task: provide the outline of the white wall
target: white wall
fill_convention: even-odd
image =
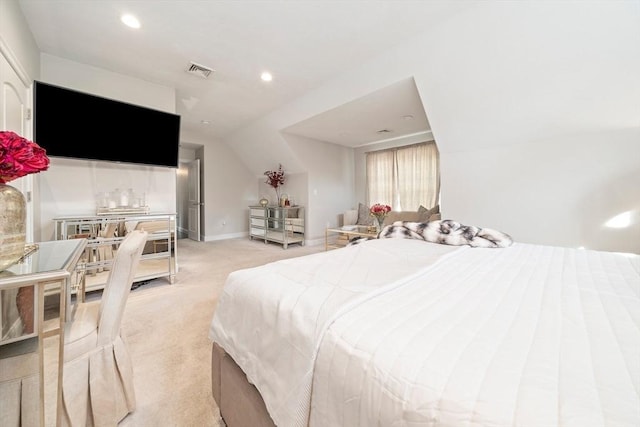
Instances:
[[[251,169],[261,168],[263,159],[288,158],[291,150],[278,132],[288,126],[408,77],[414,78],[441,154],[441,200],[443,216],[473,225],[496,228],[511,234],[518,241],[640,253],[640,128],[640,11],[637,1],[549,2],[482,2],[401,45],[341,75],[311,93],[274,112],[227,139],[245,157]],[[629,211],[632,224],[621,231],[602,226],[610,216]],[[309,177],[310,187],[330,177],[328,168],[325,177]],[[276,141],[267,154],[259,145]]]
[[[325,231],[326,227],[335,227],[341,224],[341,214],[347,209],[351,207],[354,196],[353,150],[342,146],[293,135],[284,135],[289,145],[307,171],[307,179],[305,191],[306,199],[298,203],[306,206],[305,238],[312,244],[324,243]]]
[[[39,198],[40,206],[40,240],[50,240],[54,238],[54,227],[53,218],[62,216],[79,215],[96,215],[96,196],[101,192],[132,188],[136,193],[145,193],[146,201],[152,212],[165,213],[176,213],[176,168],[160,167],[58,158],[51,158],[50,166],[48,170],[39,174],[40,190]],[[175,112],[175,93],[173,89],[46,54],[41,54],[41,81],[89,93],[164,111]],[[148,149],[148,146],[142,146],[137,149]],[[88,137],[87,143],[92,143]]]
[[[203,146],[198,151],[197,157],[201,159],[201,168],[203,172],[202,189],[204,208],[204,229],[200,231],[204,234],[204,241],[210,241],[248,236],[248,206],[258,204],[259,196],[258,179],[246,166],[241,157],[229,146],[218,141],[201,139],[197,136],[186,132],[181,134],[182,141]]]
[[[519,241],[619,251],[640,252],[640,142],[640,12],[637,2],[490,2],[457,17],[456,21],[435,29],[429,37],[416,40],[412,46],[414,54],[423,49],[416,80],[441,153],[443,215],[471,224],[502,229]],[[632,211],[632,224],[623,231],[602,226],[607,219],[626,211]]]

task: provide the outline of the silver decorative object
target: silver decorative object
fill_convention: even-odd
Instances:
[[[0,184],[0,271],[5,270],[23,257],[25,253],[26,229],[26,202],[23,194],[15,188],[6,184]]]

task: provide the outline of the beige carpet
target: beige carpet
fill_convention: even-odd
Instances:
[[[211,396],[210,371],[211,343],[208,338],[208,330],[218,296],[228,274],[235,270],[259,265],[281,259],[300,256],[324,250],[324,245],[310,246],[291,245],[285,250],[279,245],[245,238],[211,242],[196,242],[186,239],[177,241],[179,271],[173,286],[164,278],[154,280],[132,291],[127,303],[122,327],[133,359],[137,409],[121,422],[119,426],[222,426],[216,405]],[[45,339],[46,426],[55,426],[55,397],[58,337]],[[92,292],[87,300],[100,298],[100,292]]]

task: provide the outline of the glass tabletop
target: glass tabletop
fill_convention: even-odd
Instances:
[[[65,240],[42,242],[36,244],[37,248],[22,259],[4,271],[0,272],[0,285],[13,284],[17,281],[28,280],[34,276],[45,275],[59,276],[55,273],[67,274],[86,244],[86,240],[82,239]]]

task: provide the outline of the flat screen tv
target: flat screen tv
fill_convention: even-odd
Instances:
[[[46,150],[48,156],[90,160],[108,161],[169,167],[178,167],[180,119],[178,115],[101,97],[37,81],[34,84],[34,141]]]

